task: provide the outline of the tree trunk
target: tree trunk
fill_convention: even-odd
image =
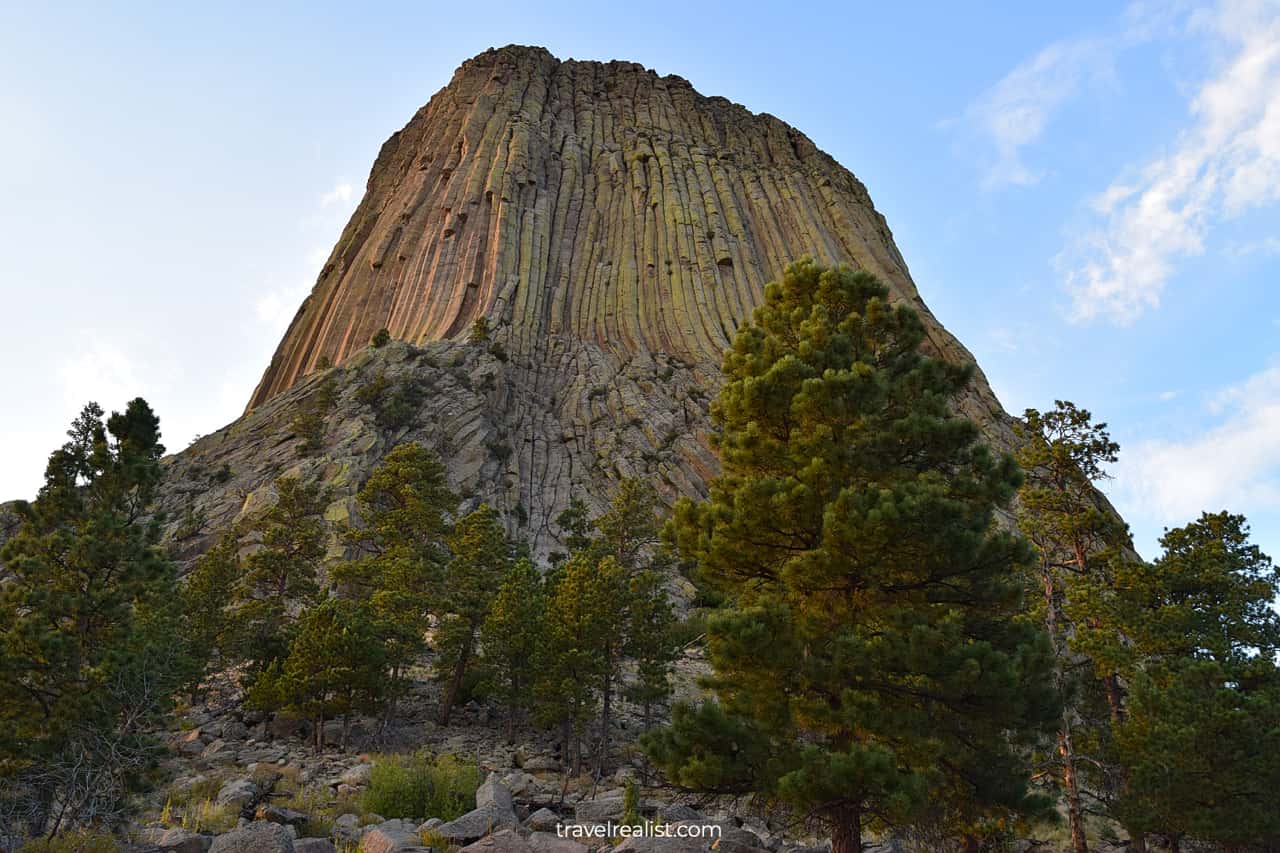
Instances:
[[[1062,726],[1059,735],[1059,751],[1062,758],[1062,774],[1067,803],[1073,853],[1088,853],[1088,846],[1084,826],[1083,814],[1077,782],[1072,737],[1068,717],[1064,711]]]
[[[452,675],[447,693],[441,709],[440,718],[440,724],[447,726],[450,720],[452,709],[460,693],[463,680],[469,661],[471,652],[472,638],[469,637],[460,651],[458,662]]]
[[[843,807],[828,813],[828,819],[832,829],[832,853],[861,853],[862,847],[860,814],[858,810],[852,807]]]
[[[613,681],[611,672],[613,664],[611,651],[606,657],[606,666],[611,671],[605,675],[602,692],[602,707],[600,731],[600,742],[596,772],[597,779],[603,776],[609,753],[611,716],[612,694]]]
[[[1071,727],[1070,709],[1064,707],[1058,738],[1062,780],[1067,802],[1073,853],[1089,853],[1076,774],[1074,749]],[[1057,611],[1056,583],[1052,567],[1046,563],[1042,565],[1043,589],[1046,607],[1045,624],[1052,646],[1055,687],[1061,697],[1066,695],[1062,658],[1065,653],[1060,644]]]

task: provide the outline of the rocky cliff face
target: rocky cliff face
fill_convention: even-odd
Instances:
[[[509,47],[475,56],[383,147],[373,167],[365,195],[257,387],[244,420],[199,443],[172,462],[181,484],[189,467],[231,474],[226,480],[168,495],[170,516],[222,520],[249,510],[272,474],[302,466],[337,484],[344,500],[395,442],[418,439],[439,449],[460,489],[496,505],[545,553],[556,545],[551,521],[575,493],[601,506],[621,476],[649,476],[669,496],[701,493],[716,467],[708,445],[707,404],[715,392],[721,353],[761,297],[763,286],[799,256],[852,264],[876,273],[923,315],[935,353],[959,362],[973,359],[924,307],[889,231],[861,183],[802,134],[779,120],[694,91],[687,81],[627,63],[561,62],[541,48]],[[324,424],[324,453],[300,462],[288,424],[322,374],[344,389]],[[413,385],[410,419],[391,428],[357,400],[355,385],[377,381]],[[963,405],[998,445],[1008,444],[1008,420],[979,372]],[[472,322],[483,316],[492,330],[489,342],[469,343]],[[383,327],[401,344],[370,351],[369,340]]]

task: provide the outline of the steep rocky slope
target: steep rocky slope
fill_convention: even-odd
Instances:
[[[347,495],[395,442],[416,438],[440,449],[459,488],[499,506],[544,555],[556,545],[551,521],[575,493],[600,507],[619,477],[645,474],[668,496],[700,493],[716,467],[708,445],[707,403],[715,393],[721,351],[761,297],[763,286],[798,256],[850,263],[876,273],[924,316],[933,350],[952,361],[973,359],[924,306],[887,228],[860,182],[795,128],[722,99],[703,97],[680,77],[663,77],[632,63],[561,62],[541,48],[511,47],[488,51],[463,64],[448,84],[381,148],[364,196],[253,394],[245,418],[177,456],[166,501],[176,534],[251,510],[272,474],[300,467],[334,482],[340,493],[334,516],[350,511]],[[300,461],[290,440],[290,421],[321,374],[332,376],[342,392],[325,425],[323,453]],[[355,402],[357,386],[379,377],[424,388],[408,424],[385,429]],[[980,372],[962,405],[998,446],[1009,442],[1007,419]],[[493,331],[485,344],[467,343],[472,323],[483,316]],[[382,327],[403,344],[370,351],[368,341]]]

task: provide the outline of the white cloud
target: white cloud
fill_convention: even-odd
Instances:
[[[1185,440],[1153,440],[1125,449],[1117,466],[1116,481],[1124,505],[1134,508],[1136,515],[1154,518],[1162,524],[1182,524],[1203,512],[1226,509],[1251,515],[1280,509],[1280,366],[1274,366],[1212,396],[1206,408],[1218,421],[1208,430]]]
[[[1176,390],[1167,390],[1159,393],[1159,400],[1163,402],[1168,402],[1174,400],[1179,396],[1180,392]]]
[[[135,359],[113,343],[87,335],[81,335],[82,344],[75,353],[63,359],[56,370],[64,404],[77,408],[91,400],[99,402],[104,408],[119,407],[129,400],[146,392],[146,384],[140,374]]]
[[[328,207],[340,204],[345,206],[351,201],[354,195],[354,187],[348,182],[340,181],[329,191],[322,196],[320,202],[321,207]]]
[[[310,282],[304,281],[303,283],[270,288],[260,296],[255,305],[255,312],[258,322],[265,327],[267,334],[283,334],[302,302],[313,287]]]
[[[1090,37],[1051,44],[1012,71],[974,102],[965,112],[965,122],[987,138],[995,150],[995,162],[989,167],[983,180],[983,189],[994,189],[1009,185],[1026,186],[1036,184],[1043,175],[1024,163],[1022,149],[1039,139],[1048,123],[1062,106],[1086,88],[1110,76],[1117,43],[1114,39]]]
[[[1088,228],[1057,258],[1074,302],[1074,318],[1084,320],[1104,317],[1124,325],[1157,305],[1178,259],[1203,253],[1207,236],[1218,221],[1280,200],[1280,7],[1264,0],[1225,0],[1215,12],[1194,17],[1193,27],[1208,32],[1229,57],[1215,75],[1202,85],[1190,103],[1191,126],[1182,132],[1167,152],[1117,180],[1093,201],[1093,211],[1102,221]]]
[[[969,105],[960,121],[943,122],[944,126],[963,125],[995,150],[983,179],[983,189],[1034,185],[1044,176],[1025,162],[1023,150],[1040,139],[1049,124],[1069,101],[1114,80],[1115,60],[1127,49],[1148,41],[1182,18],[1182,0],[1134,0],[1127,8],[1114,32],[1089,35],[1053,42],[1017,66]]]

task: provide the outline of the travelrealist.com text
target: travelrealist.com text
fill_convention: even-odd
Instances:
[[[714,824],[678,824],[660,823],[650,820],[646,820],[638,824],[616,824],[612,822],[592,824],[558,824],[556,830],[559,837],[577,839],[645,838],[719,838],[721,834],[721,826]]]

